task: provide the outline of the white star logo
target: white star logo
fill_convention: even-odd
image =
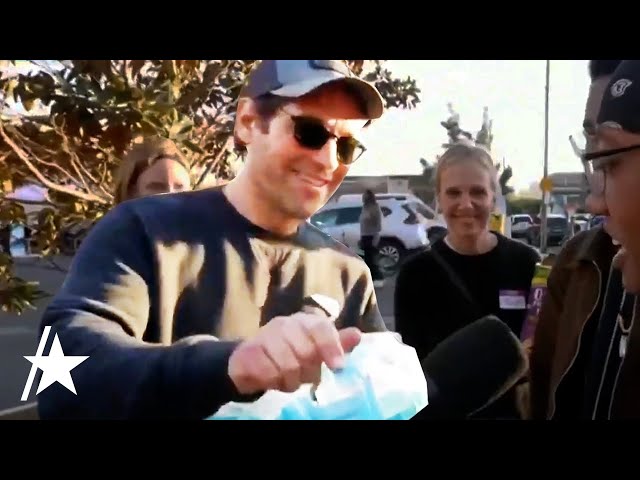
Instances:
[[[35,356],[25,356],[23,357],[33,364],[22,396],[22,401],[26,401],[34,379],[37,368],[40,368],[43,372],[36,394],[36,396],[55,382],[59,383],[75,394],[77,394],[71,375],[71,370],[86,360],[89,356],[65,356],[57,334],[55,334],[50,351],[48,356],[42,355],[51,327],[47,326],[44,331]]]

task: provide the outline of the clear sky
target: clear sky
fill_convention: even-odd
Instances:
[[[351,169],[350,175],[420,174],[420,156],[432,161],[442,150],[441,146],[447,139],[446,130],[439,124],[448,117],[447,103],[451,102],[460,116],[461,127],[475,134],[481,125],[484,105],[489,108],[489,115],[493,120],[493,148],[497,162],[504,157],[515,173],[510,183],[517,189],[524,189],[541,178],[543,173],[544,139],[545,60],[389,60],[386,65],[398,77],[410,76],[416,80],[421,92],[421,102],[415,110],[390,110],[377,123],[372,125],[364,138],[368,150]],[[589,83],[588,60],[552,60],[550,69],[549,124],[549,172],[582,171],[579,162],[568,140],[569,135],[580,133]]]

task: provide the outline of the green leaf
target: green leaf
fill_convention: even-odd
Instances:
[[[7,96],[11,96],[14,97],[14,101],[16,101],[14,94],[15,89],[18,84],[18,80],[16,78],[12,78],[10,79],[9,79],[5,87]]]
[[[178,134],[181,128],[181,126],[179,123],[175,123],[170,127],[169,132],[170,139],[171,138],[175,138]]]
[[[192,151],[196,153],[203,154],[205,153],[205,151],[197,145],[191,141],[187,140],[181,142],[188,148]]]
[[[35,98],[29,98],[31,99],[26,99],[22,101],[22,104],[24,108],[27,112],[30,112],[33,108],[35,104],[36,101]]]
[[[145,119],[144,119],[140,122],[141,126],[141,129],[144,134],[148,136],[152,136],[156,134],[157,133],[157,129],[155,124]]]
[[[143,119],[150,123],[156,127],[163,128],[164,126],[163,122],[159,119],[156,117],[152,115],[145,115]]]
[[[189,133],[194,127],[193,123],[188,124],[184,125],[178,133],[178,135],[185,135]]]

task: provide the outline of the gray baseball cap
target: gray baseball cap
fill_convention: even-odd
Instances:
[[[353,87],[353,91],[361,100],[366,108],[366,114],[371,119],[376,119],[382,116],[384,109],[384,102],[382,96],[375,86],[355,76],[344,62],[339,60],[262,60],[250,73],[240,95],[241,97],[256,98],[266,94],[271,94],[284,97],[296,98],[309,93],[323,85],[333,82],[344,82]]]

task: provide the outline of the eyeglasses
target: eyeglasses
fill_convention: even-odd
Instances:
[[[622,154],[640,149],[640,144],[634,144],[626,147],[602,150],[594,150],[597,137],[595,134],[589,134],[585,131],[584,136],[586,140],[585,148],[581,149],[575,141],[573,137],[569,137],[572,145],[581,158],[589,186],[589,191],[592,195],[603,196],[606,190],[607,171],[614,165],[620,162]]]
[[[293,136],[301,147],[313,150],[321,150],[327,142],[335,137],[338,161],[344,165],[351,165],[367,150],[358,140],[351,136],[339,137],[335,135],[327,129],[323,121],[317,118],[308,116],[298,116],[283,112],[292,119],[293,127]]]
[[[620,148],[604,150],[596,151],[585,153],[582,156],[583,161],[587,162],[592,161],[598,159],[602,159],[606,157],[611,157],[616,156],[623,153],[640,149],[640,144],[634,144],[629,146]]]
[[[587,171],[588,193],[597,197],[603,196],[605,192],[606,188],[606,177],[603,170],[594,169],[590,168],[589,169],[585,168]]]
[[[596,195],[605,195],[607,184],[607,178],[611,171],[624,160],[622,153],[638,149],[640,148],[640,146],[635,146],[623,148],[613,149],[605,151],[601,151],[599,156],[590,162],[585,162],[585,164],[591,163],[592,175],[590,181],[591,192]],[[603,155],[604,152],[608,152],[608,155]]]

